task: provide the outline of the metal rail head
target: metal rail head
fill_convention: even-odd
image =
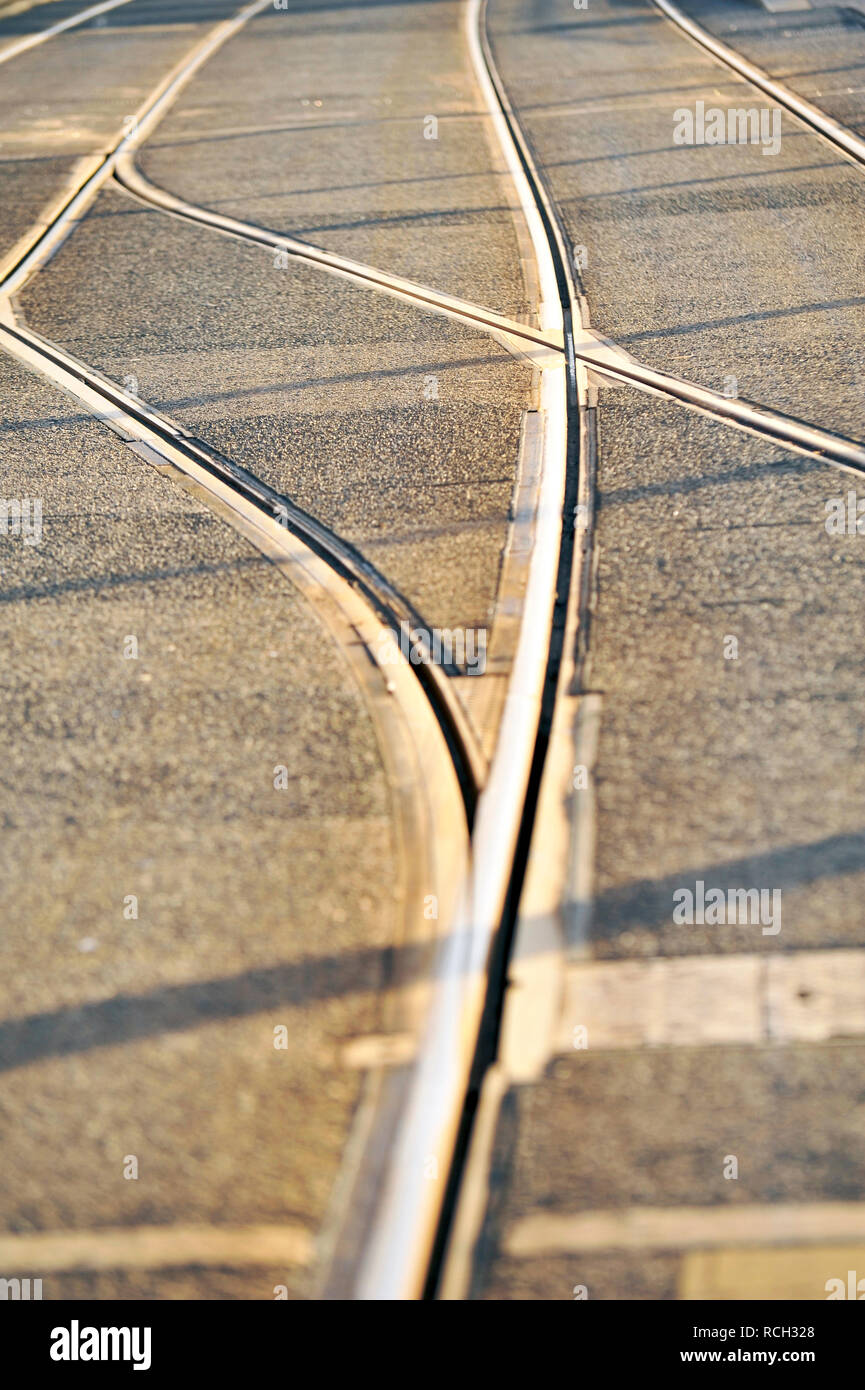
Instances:
[[[823,137],[858,165],[865,166],[865,141],[853,131],[748,60],[734,49],[717,39],[670,0],[650,0],[655,8],[702,48],[776,101],[811,129]]]

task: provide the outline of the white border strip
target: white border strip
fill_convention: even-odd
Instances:
[[[82,1272],[146,1270],[181,1268],[191,1265],[264,1268],[309,1265],[314,1258],[315,1244],[313,1233],[298,1224],[233,1226],[161,1225],[105,1228],[82,1231],[50,1231],[0,1236],[0,1266],[6,1274],[36,1270],[40,1276]]]
[[[505,1237],[504,1254],[511,1258],[547,1258],[610,1250],[678,1250],[771,1244],[788,1245],[803,1242],[855,1242],[865,1238],[865,1202],[819,1202],[815,1203],[734,1204],[699,1207],[637,1207],[581,1212],[538,1213],[518,1220]]]

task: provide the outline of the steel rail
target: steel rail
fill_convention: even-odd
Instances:
[[[671,0],[650,0],[651,4],[680,30],[707,52],[781,105],[808,127],[820,135],[860,166],[865,165],[865,140],[847,127],[833,118],[726,44],[719,40],[686,14]]]
[[[437,291],[276,232],[193,205],[148,181],[135,164],[131,150],[118,157],[113,175],[119,186],[142,202],[184,220],[252,244],[270,247],[318,268],[486,332],[519,357],[526,358],[542,371],[556,367],[566,358],[571,405],[575,399],[576,363],[607,380],[630,385],[644,392],[676,401],[686,408],[783,447],[857,473],[865,467],[865,447],[857,441],[744,398],[731,398],[682,378],[645,365],[618,344],[580,323],[580,298],[567,254],[565,233],[497,76],[494,85],[523,167],[531,172],[531,187],[536,190],[539,224],[556,248],[556,284],[568,307],[563,310],[566,332],[549,324],[538,329],[506,318],[485,307]]]
[[[59,34],[81,25],[98,16],[126,4],[131,0],[101,0],[103,1],[44,29],[35,32],[0,49],[0,65],[15,58]]]

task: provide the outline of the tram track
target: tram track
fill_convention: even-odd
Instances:
[[[0,65],[29,51],[57,35],[84,24],[96,18],[131,2],[131,0],[103,0],[101,2],[34,33],[12,42],[0,48]]]
[[[378,292],[393,296],[428,312],[439,313],[483,330],[519,357],[542,369],[555,366],[565,353],[573,399],[575,361],[602,378],[630,385],[793,450],[859,473],[865,466],[865,449],[860,442],[745,398],[730,398],[694,382],[644,365],[624,348],[576,319],[569,335],[547,324],[538,328],[509,319],[488,308],[358,262],[271,230],[194,205],[149,181],[135,163],[135,154],[203,62],[267,4],[257,0],[203,38],[145,101],[102,158],[97,169],[81,180],[24,248],[17,247],[15,261],[0,264],[0,297],[12,298],[59,248],[105,183],[112,179],[128,194],[171,215],[245,241],[267,247]],[[562,288],[565,300],[580,309],[583,298],[575,281],[563,229],[542,177],[535,168],[532,193],[539,230],[557,247],[558,279],[542,287],[547,301]],[[511,110],[487,40],[478,38],[478,53],[509,140],[514,144],[509,168],[513,177],[532,163],[526,140]],[[665,0],[658,0],[690,26],[694,23]],[[848,131],[849,138],[865,149],[865,143]]]
[[[150,182],[135,165],[133,155],[127,151],[117,162],[114,177],[119,186],[150,207],[160,208],[176,217],[248,243],[268,247],[327,272],[487,332],[509,350],[542,370],[556,366],[565,355],[573,397],[576,363],[602,379],[628,385],[649,394],[676,401],[684,407],[800,453],[857,473],[865,469],[865,447],[855,440],[745,398],[731,398],[696,383],[646,365],[616,343],[572,317],[580,312],[580,295],[570,275],[563,237],[537,170],[533,179],[548,236],[555,239],[561,278],[569,308],[568,331],[534,328],[503,317],[491,310],[348,259],[284,235],[192,205]]]
[[[0,320],[0,334],[7,351],[27,366],[38,365],[56,384],[88,406],[97,406],[100,420],[128,442],[136,440],[153,448],[168,446],[172,463],[179,457],[218,480],[236,496],[288,530],[361,594],[378,619],[396,634],[406,629],[418,654],[416,670],[449,745],[462,790],[467,815],[470,824],[478,792],[484,780],[485,766],[473,733],[443,669],[432,661],[424,636],[427,630],[423,618],[374,566],[352,546],[267,483],[185,431],[182,427],[35,333]]]
[[[716,38],[670,0],[649,0],[653,7],[703,50],[785,108],[788,112],[859,166],[865,168],[865,140],[789,87],[746,58],[736,50]]]
[[[69,235],[104,185],[112,178],[129,194],[184,220],[267,248],[482,330],[539,369],[545,452],[536,502],[534,544],[519,641],[496,750],[487,767],[445,673],[423,654],[417,665],[400,665],[398,700],[407,724],[434,716],[440,735],[420,765],[433,784],[443,777],[436,831],[448,842],[447,816],[453,817],[453,777],[459,785],[464,822],[442,860],[464,868],[441,893],[448,905],[431,973],[430,1007],[416,1061],[405,1083],[380,1196],[354,1269],[338,1241],[334,1266],[352,1273],[324,1282],[324,1295],[381,1299],[416,1297],[435,1288],[440,1251],[453,1210],[477,1089],[491,1054],[512,929],[543,764],[573,565],[586,565],[590,534],[576,547],[569,513],[577,491],[578,441],[591,375],[654,394],[789,449],[865,475],[865,446],[757,403],[727,397],[644,365],[587,326],[558,216],[510,105],[485,36],[485,9],[480,0],[468,0],[465,29],[473,64],[521,202],[540,270],[541,298],[538,328],[263,228],[199,208],[148,182],[135,165],[135,153],[202,62],[267,3],[257,0],[203,39],[139,110],[132,129],[120,135],[90,174],[21,251],[0,280],[0,347],[74,397],[152,463],[182,473],[259,545],[304,576],[305,593],[319,585],[341,611],[342,641],[351,628],[374,666],[373,638],[383,624],[423,629],[423,618],[358,551],[274,489],[23,324],[14,299]],[[444,1196],[425,1180],[423,1158],[434,1153],[450,1176]],[[420,717],[413,686],[422,687],[427,713]],[[445,742],[448,772],[432,767],[441,753]],[[380,1139],[368,1152],[381,1155]]]

